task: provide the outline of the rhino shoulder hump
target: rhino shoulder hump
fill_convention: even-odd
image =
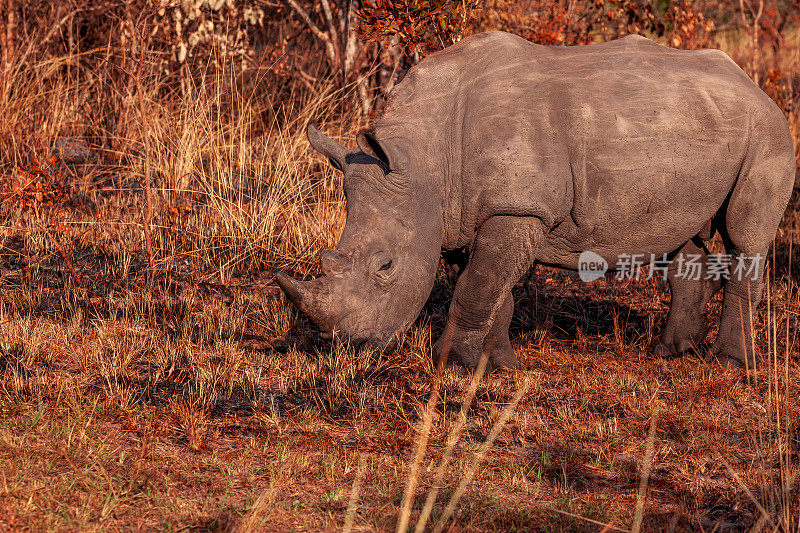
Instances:
[[[637,43],[658,44],[646,37],[638,34],[631,34],[624,37],[620,38],[620,41],[631,43]]]
[[[419,70],[429,70],[448,62],[455,61],[459,64],[475,55],[495,55],[506,49],[528,49],[539,46],[517,35],[501,31],[488,31],[468,36],[455,44],[432,54],[426,58],[415,67]]]
[[[498,42],[502,43],[531,44],[531,42],[515,34],[497,30],[492,30],[475,34],[462,40],[462,42],[469,43],[467,42],[478,43],[494,43]]]

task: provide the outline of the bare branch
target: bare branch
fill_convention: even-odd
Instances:
[[[742,19],[742,21],[746,28],[749,28],[749,25],[747,21],[745,13],[744,0],[739,0],[740,11],[740,15]]]
[[[5,73],[8,68],[9,62],[8,55],[8,49],[6,27],[5,22],[0,15],[0,72],[5,78]]]
[[[321,0],[325,17],[328,23],[330,40],[333,48],[335,60],[334,61],[336,67],[341,68],[340,61],[341,63],[341,55],[339,49],[339,37],[338,39],[329,0]]]
[[[82,11],[81,9],[74,9],[65,15],[54,25],[51,28],[42,40],[40,40],[36,43],[39,47],[47,44],[56,32],[60,31],[62,25],[72,18],[78,13]],[[34,51],[34,46],[29,45],[18,61],[19,64],[23,64],[27,59],[27,57]]]
[[[336,64],[336,52],[331,41],[331,37],[320,29],[313,21],[305,10],[294,0],[284,0],[303,20],[314,35],[325,43],[326,51],[332,64]]]
[[[350,0],[342,0],[344,7],[340,7],[339,11],[338,24],[338,31],[344,40],[347,34],[348,24],[348,19],[350,12],[352,1]]]
[[[356,10],[360,7],[357,0],[348,0],[346,13],[344,13],[345,22],[342,34],[345,40],[345,47],[343,69],[345,79],[352,72],[355,66],[355,62],[359,51],[358,40],[355,27]]]
[[[759,0],[759,8],[756,15],[755,16],[755,22],[757,23],[761,17],[763,12],[764,2],[764,0]]]

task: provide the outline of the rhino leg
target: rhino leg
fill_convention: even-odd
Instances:
[[[708,260],[707,253],[690,240],[677,252],[685,258],[694,255],[702,257],[703,267],[698,278],[678,275],[678,261],[674,260],[670,265],[667,274],[671,297],[670,309],[666,325],[659,342],[653,349],[654,355],[662,357],[679,354],[695,349],[704,341],[708,331],[707,325],[703,318],[703,313],[709,300],[721,288],[721,280],[702,279],[707,271]]]
[[[763,268],[768,249],[752,255],[739,253],[732,254],[734,268],[740,261],[745,271],[749,269],[758,271],[754,278],[739,280],[732,276],[725,285],[723,296],[723,304],[718,335],[708,354],[710,358],[724,365],[740,367],[747,366],[754,368],[756,354],[752,336],[752,316],[761,301]],[[753,259],[760,254],[761,260]]]
[[[476,368],[485,350],[492,366],[519,367],[508,337],[508,328],[513,310],[512,287],[528,269],[535,259],[535,245],[542,236],[541,223],[536,218],[499,216],[488,219],[479,228],[468,265],[457,282],[449,313],[448,323],[442,336],[435,345],[434,356],[436,361],[445,352],[451,361],[460,363],[471,369]]]
[[[518,368],[519,364],[512,346],[509,335],[509,328],[513,316],[514,306],[514,301],[513,296],[510,291],[497,312],[484,342],[484,349],[488,354],[490,368]]]
[[[721,232],[726,250],[732,257],[730,278],[725,284],[722,310],[718,335],[708,355],[724,365],[756,367],[758,355],[752,338],[752,317],[761,301],[763,274],[769,248],[791,192],[795,167],[791,147],[786,150],[782,155],[771,149],[755,153],[752,164],[739,178],[724,213],[724,224]]]

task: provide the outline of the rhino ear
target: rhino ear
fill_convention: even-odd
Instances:
[[[388,171],[402,170],[405,165],[405,158],[401,151],[395,146],[391,144],[381,142],[376,137],[374,131],[370,130],[362,130],[357,135],[357,143],[361,151],[381,161]]]
[[[328,158],[330,161],[338,170],[343,171],[346,164],[346,157],[348,150],[339,143],[320,133],[312,123],[309,123],[307,130],[307,137],[312,147],[317,151]]]

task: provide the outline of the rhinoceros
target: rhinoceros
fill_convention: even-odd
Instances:
[[[792,191],[795,171],[794,149],[787,123],[779,107],[723,52],[716,50],[677,51],[637,35],[588,46],[543,47],[502,31],[475,35],[421,60],[390,93],[382,116],[373,129],[357,134],[358,150],[350,150],[308,126],[309,143],[343,173],[347,217],[337,248],[321,252],[321,277],[301,282],[279,272],[276,280],[288,298],[318,326],[322,333],[387,347],[415,321],[433,287],[442,251],[467,250],[469,261],[456,283],[445,329],[434,350],[472,368],[486,352],[492,367],[518,367],[508,331],[514,307],[512,288],[535,263],[575,270],[587,250],[606,261],[610,270],[619,269],[622,255],[672,258],[689,253],[711,262],[705,241],[719,232],[729,259],[726,272],[754,273],[729,279],[678,275],[675,261],[667,268],[672,307],[654,353],[677,354],[701,347],[708,331],[702,315],[709,298],[724,285],[719,332],[707,355],[723,364],[740,365],[755,356],[750,317],[761,299],[763,262]]]

